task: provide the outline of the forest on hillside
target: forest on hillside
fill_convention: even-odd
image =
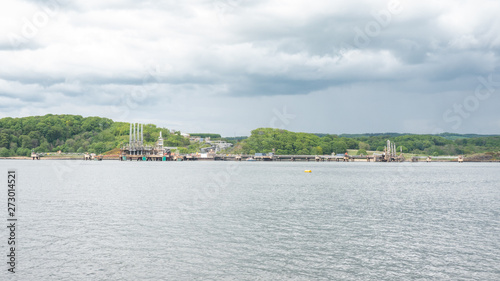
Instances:
[[[29,156],[32,149],[36,152],[54,152],[58,151],[82,153],[86,152],[95,153],[102,153],[122,146],[129,141],[129,123],[117,122],[107,118],[95,117],[84,117],[77,115],[55,115],[49,114],[44,116],[37,116],[18,118],[6,118],[0,119],[0,157],[16,156]],[[179,133],[171,134],[167,128],[159,128],[152,124],[145,124],[144,129],[144,142],[152,144],[156,142],[161,130],[164,138],[164,142],[167,146],[186,147],[190,145],[189,140],[183,137]]]
[[[459,135],[455,134],[427,135],[401,134],[394,133],[382,134],[348,135],[320,134],[303,133],[271,128],[260,128],[252,131],[249,137],[220,138],[220,134],[202,133],[190,135],[226,140],[236,145],[223,153],[243,153],[248,154],[273,152],[277,154],[328,155],[334,153],[345,153],[348,149],[357,150],[357,154],[366,154],[369,150],[382,152],[387,140],[396,143],[397,147],[405,153],[432,155],[434,156],[470,154],[500,151],[500,136]],[[35,116],[19,118],[0,118],[0,157],[17,156],[29,156],[32,150],[36,152],[53,152],[60,151],[70,153],[103,153],[122,146],[129,141],[129,123],[117,122],[107,118],[97,117],[84,117],[77,115],[55,115],[50,114],[43,116]],[[144,124],[144,139],[146,144],[155,144],[161,131],[166,146],[178,147],[180,153],[189,153],[198,152],[200,147],[209,145],[197,142],[192,142],[187,138],[181,136],[179,132],[172,133],[166,128],[160,128],[153,124]]]
[[[251,154],[258,152],[266,153],[273,152],[280,155],[296,154],[305,155],[322,155],[336,153],[344,153],[349,149],[354,150],[358,150],[358,154],[366,154],[369,150],[383,152],[387,139],[396,144],[398,150],[404,153],[421,154],[437,156],[442,155],[457,155],[500,151],[500,136],[483,136],[465,137],[459,138],[454,133],[454,140],[438,135],[389,134],[359,135],[351,138],[337,135],[323,134],[297,133],[284,130],[267,128],[260,128],[252,131],[250,137],[241,141],[238,146],[239,152]]]

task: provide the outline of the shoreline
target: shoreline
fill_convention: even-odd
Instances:
[[[118,161],[122,162],[119,157],[106,157],[101,160],[86,160],[82,157],[41,157],[40,159],[34,160],[30,157],[17,156],[15,157],[0,157],[0,160],[28,160],[32,161],[47,160],[62,160],[69,161],[67,160],[84,161]],[[463,162],[474,163],[500,163],[500,160],[482,160],[472,159],[468,160],[466,157]],[[456,158],[452,160],[438,159],[433,159],[429,163],[435,162],[444,163],[459,163]],[[245,162],[247,161],[224,160],[205,159],[201,162],[211,162],[209,161],[218,162],[222,162],[226,161],[233,162]],[[254,161],[257,162],[316,162],[314,161],[296,160],[294,161]],[[427,163],[425,160],[417,162],[413,162],[409,159],[402,162],[415,163]],[[353,161],[347,161],[350,162],[370,162],[365,160],[360,159],[356,159]],[[199,161],[188,160],[186,162],[197,162]],[[335,161],[319,161],[322,162],[337,162]],[[137,162],[136,160],[132,162]],[[383,161],[379,163],[384,163]],[[132,161],[126,160],[130,162]]]

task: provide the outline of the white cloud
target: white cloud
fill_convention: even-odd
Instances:
[[[57,1],[59,7],[40,1],[20,1],[7,3],[0,13],[5,23],[0,28],[0,93],[3,115],[19,116],[28,114],[67,113],[105,116],[120,119],[132,118],[170,124],[184,130],[213,131],[229,134],[267,125],[273,109],[284,105],[304,111],[290,128],[301,131],[331,132],[406,131],[422,132],[429,129],[429,123],[442,123],[440,107],[433,108],[429,118],[422,118],[413,110],[401,110],[397,119],[391,122],[391,111],[375,110],[389,103],[395,108],[414,107],[429,110],[428,102],[437,101],[451,107],[453,101],[444,92],[457,96],[472,92],[477,85],[477,77],[499,73],[500,40],[498,36],[500,3],[492,0],[472,1],[401,1],[402,10],[381,22],[373,15],[380,13],[387,15],[389,0],[365,1],[257,1],[217,0],[144,2],[139,1]],[[345,104],[353,105],[363,109],[344,126],[331,126],[326,122],[316,122],[317,115],[326,120],[337,119],[349,113],[341,107]],[[475,118],[471,117],[461,130],[475,132]],[[498,119],[498,112],[492,111],[476,120],[483,123],[484,118]],[[22,38],[19,45],[11,45],[11,38]],[[376,114],[380,117],[365,124],[371,114]],[[147,98],[136,98],[139,92],[147,92]],[[333,109],[325,105],[330,103],[338,106]],[[361,35],[366,37],[361,47]],[[35,32],[27,34],[31,26]]]

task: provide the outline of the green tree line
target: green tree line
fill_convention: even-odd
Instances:
[[[494,152],[500,151],[500,136],[461,135],[448,133],[437,135],[421,135],[392,133],[384,134],[368,134],[344,135],[303,133],[271,128],[260,128],[252,131],[250,136],[224,139],[236,145],[226,153],[243,153],[247,154],[275,152],[277,154],[327,155],[344,153],[349,149],[364,153],[368,151],[383,151],[387,140],[396,143],[397,147],[405,153],[432,155],[455,155]],[[129,141],[129,123],[117,122],[107,118],[97,117],[84,117],[77,115],[55,115],[49,114],[44,116],[35,116],[19,118],[6,118],[0,119],[0,157],[15,156],[29,156],[32,149],[36,152],[51,152],[102,153],[122,146]],[[180,153],[187,153],[198,152],[201,147],[208,146],[203,143],[191,142],[177,132],[172,135],[168,129],[158,127],[153,124],[144,124],[144,140],[146,144],[155,144],[161,131],[166,146],[179,147]],[[192,135],[210,136],[219,139],[221,135],[205,133]]]
[[[490,152],[495,152],[500,150],[500,136],[489,136],[467,135],[461,136],[454,133],[452,139],[438,135],[390,134],[352,135],[352,137],[324,134],[297,133],[279,129],[264,128],[260,128],[252,131],[250,137],[241,141],[235,149],[235,151],[252,154],[255,153],[268,153],[273,151],[277,154],[288,155],[292,154],[309,155],[322,155],[334,153],[344,153],[349,149],[354,149],[365,153],[369,150],[383,152],[387,139],[396,144],[398,151],[405,153],[432,155],[434,156],[445,155],[457,155]]]
[[[102,153],[120,147],[129,141],[129,123],[117,122],[107,118],[95,117],[84,117],[77,115],[55,115],[50,114],[43,116],[35,116],[19,118],[0,118],[0,157],[16,156],[29,156],[32,149],[36,152],[56,152],[56,151],[81,153],[85,152],[96,153]],[[145,124],[144,129],[144,142],[150,144],[155,144],[161,130],[164,140],[164,145],[169,146],[182,147],[189,146],[189,140],[183,137],[179,133],[171,134],[167,128],[159,128],[152,124]]]
[[[196,137],[205,138],[210,137],[212,139],[221,139],[221,135],[220,134],[204,133],[190,133],[191,138],[192,137]]]

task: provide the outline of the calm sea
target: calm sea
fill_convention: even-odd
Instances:
[[[500,280],[500,165],[492,163],[359,163],[213,162],[25,161],[1,160],[0,165],[2,191],[0,196],[4,225],[1,235],[2,267],[1,280]],[[6,182],[7,168],[17,168],[19,178],[16,274],[7,273]]]

